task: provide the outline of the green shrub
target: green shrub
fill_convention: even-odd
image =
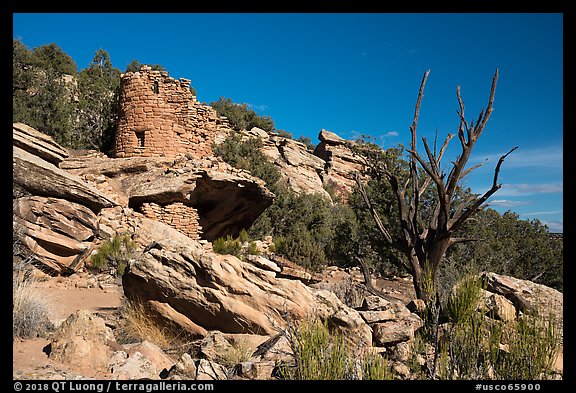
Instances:
[[[249,245],[248,250],[247,249],[248,254],[253,255],[259,255],[260,253],[260,251],[259,251],[256,243],[255,242],[251,242]]]
[[[496,374],[501,379],[525,380],[546,379],[550,374],[555,356],[559,348],[559,326],[553,317],[545,318],[539,315],[534,316],[524,315],[516,321],[507,338],[508,344],[508,353],[501,353],[495,365]]]
[[[296,326],[290,325],[286,332],[294,355],[294,365],[284,365],[280,370],[280,377],[284,379],[305,380],[333,380],[356,379],[392,379],[392,373],[385,358],[378,354],[372,352],[358,353],[339,331],[330,331],[326,322],[314,317],[310,317],[302,321]]]
[[[362,367],[362,380],[393,380],[393,373],[391,369],[387,358],[379,354],[373,352],[369,352],[360,359]]]
[[[355,219],[349,207],[339,204],[333,205],[320,194],[297,194],[281,178],[280,170],[260,151],[262,141],[257,138],[243,139],[240,134],[232,133],[221,143],[214,146],[214,152],[226,162],[237,168],[247,170],[253,175],[265,181],[267,186],[276,196],[272,205],[260,215],[247,232],[249,238],[261,238],[272,235],[276,242],[272,251],[298,264],[313,270],[321,270],[331,259],[335,264],[344,265],[339,259],[349,259],[351,247],[342,252],[337,252],[334,245],[339,235],[338,229],[346,225],[342,223]],[[244,237],[240,234],[242,243]],[[326,256],[330,252],[330,258]]]
[[[470,275],[465,277],[456,284],[448,298],[446,310],[449,318],[452,322],[457,323],[468,320],[476,310],[483,288],[482,280],[480,276],[476,275]]]
[[[213,145],[214,154],[220,157],[226,162],[236,168],[249,171],[252,175],[262,179],[274,193],[273,187],[281,176],[279,171],[275,165],[271,162],[268,159],[260,149],[262,143],[260,139],[256,138],[243,139],[239,133],[231,133],[222,143]]]
[[[233,239],[232,235],[226,235],[228,236],[216,239],[213,243],[213,249],[215,253],[222,254],[226,254],[230,255],[239,256],[240,255],[241,247],[240,241],[237,239]]]
[[[280,242],[275,242],[277,253],[298,264],[308,269],[315,271],[319,271],[327,265],[323,242],[315,240],[310,232],[299,225],[296,225],[291,232],[280,238]]]
[[[244,243],[248,241],[249,240],[249,236],[246,230],[247,229],[242,229],[239,234],[239,236],[238,238],[241,243]]]
[[[289,338],[295,359],[295,367],[283,369],[285,379],[308,380],[328,380],[351,379],[355,373],[354,358],[350,356],[350,351],[343,336],[339,334],[331,335],[326,323],[314,318],[309,320],[302,321],[298,327]]]
[[[104,241],[100,246],[96,254],[91,256],[91,266],[99,271],[105,270],[112,266],[115,270],[117,275],[123,275],[128,260],[129,260],[133,257],[136,246],[136,244],[129,233],[124,234],[116,234],[112,239]]]
[[[229,123],[232,128],[237,131],[244,129],[249,130],[256,126],[266,131],[275,131],[274,121],[268,116],[261,116],[259,115],[245,103],[240,104],[232,102],[230,98],[221,97],[216,101],[209,104],[215,109],[219,116],[223,116],[227,117]]]
[[[553,362],[559,346],[558,326],[554,319],[524,315],[512,322],[505,322],[491,319],[478,311],[471,311],[471,296],[479,287],[475,280],[471,280],[458,291],[466,299],[458,301],[454,300],[452,315],[454,322],[444,325],[438,343],[437,366],[428,365],[428,373],[420,376],[432,378],[432,372],[435,378],[477,380],[483,379],[498,380],[529,380],[550,378]],[[425,346],[417,345],[413,347],[412,360],[418,354],[425,353]],[[419,331],[416,336],[419,340],[431,338]],[[410,362],[409,367],[418,371],[415,362]]]

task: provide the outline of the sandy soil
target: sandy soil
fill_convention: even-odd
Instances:
[[[73,313],[81,309],[86,309],[107,320],[114,320],[114,314],[122,304],[122,288],[119,282],[112,284],[108,283],[99,287],[89,287],[90,277],[87,275],[77,277],[75,276],[65,278],[61,277],[45,277],[35,284],[35,288],[46,300],[50,307],[52,321],[58,325]],[[43,349],[50,343],[50,339],[40,338],[31,339],[17,339],[13,341],[13,379],[84,379],[88,378],[107,379],[107,374],[98,373],[93,370],[76,368],[72,365],[64,365],[49,358]],[[382,279],[374,279],[374,285],[388,293],[410,300],[412,291],[411,282],[405,279],[386,280]],[[344,278],[344,273],[340,272],[324,278],[329,282],[339,281]],[[355,272],[357,283],[362,281],[360,272]]]
[[[45,298],[51,311],[51,320],[58,325],[73,313],[81,309],[86,309],[104,318],[108,318],[120,307],[122,300],[122,289],[120,285],[107,285],[102,288],[93,288],[85,287],[85,278],[63,278],[47,278],[35,284],[35,288],[41,296]],[[69,365],[64,365],[49,358],[43,349],[50,343],[49,339],[41,338],[25,339],[17,339],[13,341],[13,379],[57,379],[94,378],[101,379],[105,378],[106,374],[98,373],[93,370],[75,368]]]

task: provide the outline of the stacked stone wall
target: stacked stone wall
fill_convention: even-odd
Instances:
[[[116,133],[115,156],[119,158],[140,156],[145,157],[173,157],[189,153],[196,157],[204,157],[212,154],[212,145],[217,134],[229,129],[226,119],[218,116],[215,110],[210,106],[200,103],[190,90],[190,80],[182,78],[177,80],[169,76],[168,72],[154,70],[144,65],[139,72],[127,72],[122,76],[119,103],[119,116]]]
[[[165,223],[178,230],[189,237],[195,240],[200,240],[200,236],[202,232],[202,228],[199,224],[199,215],[195,209],[180,202],[176,202],[164,206],[154,203],[144,203],[141,208],[141,213],[148,218]]]

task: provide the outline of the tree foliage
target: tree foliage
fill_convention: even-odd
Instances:
[[[489,271],[532,281],[563,291],[563,241],[550,236],[546,226],[538,220],[521,220],[518,214],[510,211],[500,214],[495,210],[488,208],[481,211],[462,228],[461,232],[478,239],[478,241],[458,244],[447,254],[447,259],[455,265],[455,269],[462,269],[462,265],[472,265],[477,266],[479,270]]]
[[[68,147],[73,140],[73,124],[75,117],[74,98],[76,94],[76,85],[67,77],[76,75],[76,66],[71,58],[66,54],[55,44],[44,45],[31,50],[26,47],[20,40],[13,40],[13,121],[25,123],[54,137],[56,142]]]
[[[107,52],[100,48],[96,53],[90,65],[79,73],[78,80],[78,85],[80,93],[79,102],[79,123],[78,128],[82,131],[79,145],[86,146],[106,152],[111,153],[113,147],[118,110],[117,106],[120,82],[120,70],[113,67]]]
[[[274,121],[268,116],[260,116],[245,103],[239,104],[233,102],[230,98],[220,97],[217,101],[209,103],[217,112],[219,116],[226,116],[232,128],[237,131],[243,130],[251,130],[254,126],[270,132],[275,131]]]
[[[329,256],[337,256],[333,246],[336,233],[336,223],[345,220],[351,213],[350,208],[343,205],[331,205],[329,201],[319,195],[297,194],[282,180],[278,168],[260,151],[261,141],[256,138],[242,139],[241,134],[233,133],[223,142],[214,146],[214,153],[236,168],[247,170],[265,181],[268,187],[276,196],[274,202],[254,223],[248,232],[252,238],[261,238],[269,235],[273,237],[277,253],[298,264],[313,269],[319,269],[329,263]]]
[[[53,137],[55,141],[65,147],[80,149],[97,149],[105,152],[111,150],[117,113],[117,99],[120,77],[120,71],[112,66],[108,53],[101,49],[97,51],[91,64],[78,74],[74,61],[55,44],[44,45],[30,50],[19,40],[13,40],[13,121],[25,123]]]
[[[137,59],[133,59],[127,66],[124,72],[126,73],[129,72],[135,72],[140,71],[141,67],[145,64],[140,63]],[[148,64],[148,66],[150,66],[152,70],[162,71],[166,71],[165,67],[159,64]]]

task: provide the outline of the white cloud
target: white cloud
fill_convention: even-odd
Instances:
[[[548,211],[542,211],[532,212],[520,214],[522,216],[528,216],[545,215],[562,214],[563,212],[563,210],[552,210]]]
[[[269,106],[264,104],[258,105],[251,104],[247,103],[246,105],[250,108],[257,112],[264,112],[269,109]]]
[[[534,184],[518,183],[516,184],[503,184],[501,189],[497,192],[499,196],[524,196],[537,194],[554,193],[563,193],[563,183]]]
[[[396,131],[391,131],[387,132],[384,136],[385,137],[389,137],[393,136],[395,137],[399,135],[400,134]]]
[[[532,202],[528,201],[509,200],[505,199],[500,199],[498,200],[491,200],[487,203],[491,206],[508,207],[512,207],[530,204]]]
[[[507,156],[503,164],[504,168],[529,168],[533,167],[546,168],[557,168],[561,169],[563,166],[563,147],[557,146],[549,146],[525,149],[519,148]],[[476,153],[470,158],[469,162],[472,166],[486,160],[494,165],[485,165],[484,168],[490,167],[492,171],[494,166],[503,155],[508,151],[486,154]]]
[[[555,221],[548,221],[540,220],[540,222],[548,227],[549,231],[550,232],[554,233],[563,232],[563,220]]]
[[[511,184],[505,182],[495,195],[499,197],[508,197],[513,196],[513,197],[552,193],[563,193],[563,183],[551,183],[535,184],[519,183]],[[492,185],[491,184],[482,186],[473,187],[475,193],[483,194],[490,189]]]

